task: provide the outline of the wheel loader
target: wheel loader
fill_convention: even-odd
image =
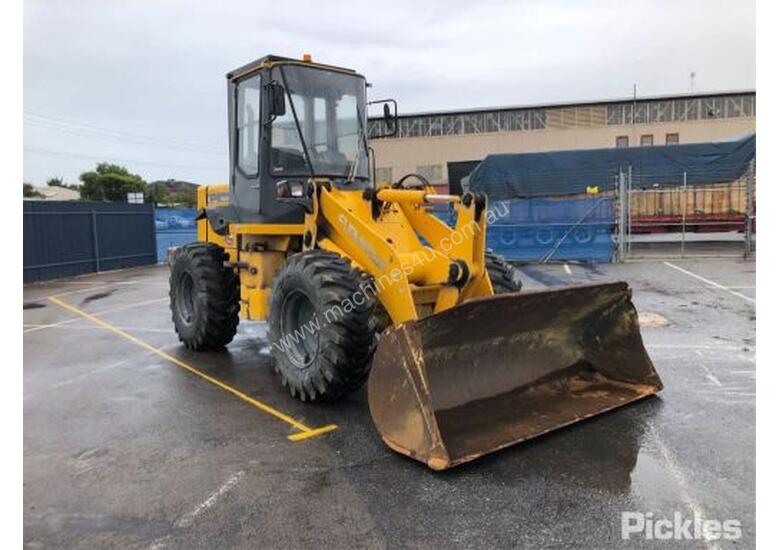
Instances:
[[[228,73],[230,184],[203,186],[198,189],[198,242],[177,248],[171,257],[170,300],[175,329],[182,343],[191,350],[222,350],[234,337],[239,319],[266,320],[276,372],[291,396],[307,403],[337,400],[367,384],[369,410],[382,440],[392,449],[439,471],[656,393],[663,387],[642,342],[630,289],[624,281],[524,292],[512,266],[486,248],[486,226],[496,214],[484,195],[467,192],[461,196],[437,193],[422,175],[409,174],[393,182],[378,182],[367,130],[366,79],[352,69],[269,55]],[[375,138],[391,135],[398,129],[397,107],[393,99],[376,102],[383,113]],[[445,222],[431,210],[436,203],[450,205],[453,220]]]

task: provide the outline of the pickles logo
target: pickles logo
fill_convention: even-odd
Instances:
[[[360,248],[369,258],[379,270],[385,272],[388,263],[378,255],[376,251],[358,231],[356,227],[348,220],[345,214],[339,214],[337,221],[339,225],[344,231]]]
[[[631,539],[633,535],[648,540],[736,540],[742,538],[742,530],[741,521],[734,519],[728,519],[723,521],[712,519],[706,519],[696,512],[693,517],[685,517],[679,512],[674,512],[672,519],[666,518],[656,518],[652,512],[623,511],[621,515],[621,539],[626,540]]]

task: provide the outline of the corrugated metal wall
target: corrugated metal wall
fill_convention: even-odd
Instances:
[[[23,252],[24,282],[31,282],[156,263],[156,244],[154,210],[153,204],[135,204],[91,202],[23,201]]]

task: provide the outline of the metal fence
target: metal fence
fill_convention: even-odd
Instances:
[[[676,174],[663,174],[662,178],[630,168],[618,175],[617,190],[617,206],[616,261],[652,257],[752,257],[755,251],[755,162],[739,179],[728,181],[718,171],[680,172]]]
[[[487,237],[487,245],[511,261],[547,263],[568,261],[607,262],[646,257],[732,256],[752,257],[755,251],[756,206],[755,167],[753,162],[743,177],[727,182],[718,173],[666,173],[659,184],[659,175],[644,173],[637,169],[616,170],[608,179],[580,170],[575,176],[584,192],[578,196],[500,200],[490,203],[493,214]],[[24,281],[28,282],[162,262],[168,248],[196,240],[195,209],[156,209],[150,204],[24,201]],[[453,222],[451,211],[441,211],[441,217]]]
[[[154,206],[150,204],[140,204],[58,201],[23,201],[23,261],[24,283],[151,264],[156,263],[156,245],[154,215]]]

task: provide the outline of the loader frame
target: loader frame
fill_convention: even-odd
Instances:
[[[628,284],[617,282],[522,293],[510,266],[486,248],[486,228],[500,213],[489,211],[486,196],[468,192],[460,196],[439,193],[420,175],[408,174],[394,183],[378,183],[372,173],[365,109],[365,78],[351,70],[269,55],[228,74],[231,171],[229,183],[198,188],[198,243],[182,246],[171,257],[171,309],[177,334],[188,350],[222,350],[235,336],[239,319],[267,320],[275,370],[294,399],[317,402],[342,398],[368,382],[368,405],[377,430],[391,448],[439,471],[657,393],[663,387],[643,344]],[[450,205],[455,217],[447,224],[434,213],[434,203]],[[385,101],[385,126],[397,128],[397,118]],[[413,176],[422,184],[411,188],[406,182]]]

